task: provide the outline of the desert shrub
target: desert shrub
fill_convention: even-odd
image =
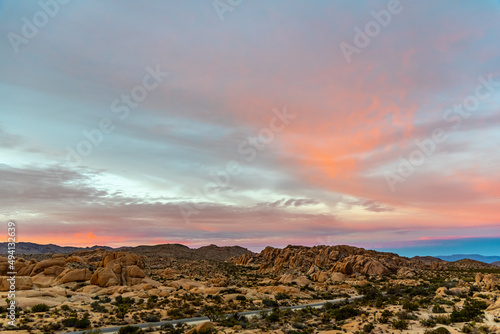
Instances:
[[[62,305],[61,308],[61,310],[66,311],[71,311],[71,308],[67,305]]]
[[[420,322],[422,326],[431,328],[435,326],[436,324],[435,318],[431,317],[427,319],[422,319]]]
[[[349,305],[340,308],[332,311],[332,314],[336,321],[340,321],[343,320],[360,315],[361,311]]]
[[[156,315],[148,315],[143,318],[144,321],[149,322],[159,322],[160,320],[158,316]]]
[[[208,317],[210,321],[215,322],[225,319],[225,317],[224,313],[221,309],[216,306],[205,306],[202,310],[203,315]]]
[[[364,333],[371,333],[375,327],[372,323],[367,323],[369,324],[364,325],[363,330]]]
[[[128,326],[121,327],[119,331],[117,332],[120,334],[136,334],[143,333],[143,331],[138,327],[128,325]]]
[[[339,303],[325,302],[327,303],[323,304],[322,308],[326,310],[331,310],[340,308],[342,305]]]
[[[409,313],[405,311],[402,311],[397,313],[397,317],[400,319],[407,320],[415,320],[419,319],[412,313]]]
[[[280,306],[278,304],[275,300],[268,299],[264,299],[263,301],[262,299],[262,303],[264,306],[271,307],[276,307]]]
[[[90,304],[92,311],[97,312],[103,313],[107,312],[107,311],[106,307],[100,304],[100,303],[96,301]]]
[[[437,304],[435,304],[432,309],[432,312],[435,313],[444,313],[446,312],[444,308],[441,306]]]
[[[46,312],[50,309],[48,305],[41,303],[42,304],[38,304],[34,305],[31,309],[31,312],[36,313],[42,312]]]
[[[246,299],[247,298],[243,295],[238,295],[237,297],[236,295],[236,300],[241,301],[245,301]]]
[[[115,302],[112,304],[119,306],[117,305],[126,304],[131,305],[135,303],[135,299],[130,297],[123,298],[121,295],[117,295],[119,296],[115,297]]]
[[[363,299],[365,301],[374,301],[378,299],[383,297],[382,293],[379,288],[376,287],[370,284],[367,284],[362,286],[358,286],[356,289],[359,294],[364,296]]]
[[[442,324],[447,325],[451,324],[451,320],[449,316],[441,315],[443,316],[438,316],[434,317],[435,322],[438,324]]]
[[[404,330],[408,329],[408,322],[406,320],[402,319],[397,319],[392,322],[392,327],[395,329],[400,330]]]
[[[427,330],[423,333],[428,334],[451,334],[449,330],[443,327],[439,327],[439,328],[432,330]]]
[[[476,321],[480,321],[484,315],[483,310],[487,308],[487,305],[485,301],[471,300],[467,300],[461,310],[454,310],[450,315],[450,320],[453,322],[463,322]]]
[[[279,312],[276,312],[275,311],[271,312],[267,317],[267,320],[270,322],[274,323],[279,321],[280,320],[280,316]]]
[[[63,320],[62,322],[65,327],[73,327],[81,329],[84,329],[90,327],[90,320],[85,318],[83,319],[79,319],[74,317],[72,318],[68,318]]]
[[[290,298],[287,294],[280,292],[275,296],[276,301],[277,300],[285,300]]]
[[[407,310],[408,311],[416,311],[420,308],[419,307],[417,303],[414,303],[409,300],[405,300],[403,303],[403,309]]]

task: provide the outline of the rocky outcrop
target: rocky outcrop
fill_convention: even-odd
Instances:
[[[113,270],[108,268],[98,268],[93,274],[90,280],[90,284],[97,285],[101,287],[108,287],[113,286],[121,284],[120,283],[119,279]]]
[[[499,281],[497,277],[492,274],[484,275],[478,273],[475,278],[475,281],[477,285],[481,286],[483,290],[488,291],[492,291],[498,289],[499,285]]]
[[[130,286],[140,284],[146,276],[143,271],[144,265],[141,258],[137,255],[125,252],[105,252],[102,257],[102,261],[100,262],[99,267],[93,274],[90,280],[91,284],[99,285],[101,287],[107,287],[115,285],[125,285]]]
[[[358,274],[373,276],[395,273],[402,267],[411,268],[416,270],[419,267],[411,260],[392,253],[383,253],[350,246],[341,245],[339,246],[317,246],[313,247],[297,246],[288,246],[283,249],[268,247],[263,250],[260,254],[245,254],[239,257],[233,258],[229,261],[239,265],[258,265],[261,273],[305,273],[310,276],[312,280],[321,281],[329,279],[328,275],[323,272],[334,273],[340,273],[345,275]]]

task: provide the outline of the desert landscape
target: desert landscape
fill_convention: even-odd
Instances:
[[[500,0],[312,0],[0,0],[0,334],[404,334],[500,333]]]
[[[500,294],[499,287],[500,267],[468,259],[450,262],[431,257],[406,258],[397,255],[348,246],[288,246],[283,249],[268,247],[258,254],[241,247],[219,247],[214,245],[193,249],[177,244],[131,247],[119,250],[97,248],[60,254],[25,254],[15,262],[16,280],[16,327],[9,326],[7,313],[8,259],[0,257],[2,330],[13,330],[17,333],[59,333],[77,331],[96,333],[107,328],[119,326],[118,333],[262,333],[469,333],[500,333]],[[153,324],[162,321],[207,317],[197,325],[179,324]],[[326,302],[319,307],[286,308],[290,306]],[[259,311],[251,316],[240,315],[246,311]],[[150,323],[147,327],[140,328],[129,325]]]

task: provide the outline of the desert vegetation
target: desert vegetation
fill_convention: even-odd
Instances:
[[[19,271],[28,273],[21,281],[17,297],[16,327],[8,326],[6,304],[0,307],[0,325],[3,330],[12,330],[21,333],[53,333],[81,330],[97,334],[100,328],[122,326],[119,333],[234,333],[255,333],[263,331],[294,334],[305,333],[495,333],[500,331],[500,294],[498,280],[500,269],[483,264],[473,263],[469,266],[463,263],[454,266],[444,262],[425,263],[387,253],[367,253],[355,248],[341,249],[332,247],[313,250],[296,248],[281,250],[271,249],[259,254],[246,253],[225,261],[205,257],[201,259],[179,258],[158,253],[154,256],[97,250],[50,256],[39,261],[28,258],[18,261]],[[173,321],[195,317],[208,317],[209,322],[193,326],[180,323],[174,323],[139,328],[131,325]],[[320,306],[292,309],[288,307],[328,301]],[[257,311],[249,317],[241,314],[247,311]],[[357,296],[362,298],[349,301],[348,298]]]

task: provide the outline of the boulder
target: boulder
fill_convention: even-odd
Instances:
[[[50,287],[53,283],[55,279],[55,277],[51,275],[45,275],[43,272],[34,276],[30,276],[32,277],[33,284],[40,288],[46,288]]]
[[[33,283],[31,277],[27,276],[16,276],[15,279],[15,289],[16,291],[23,290],[28,290],[32,289],[33,285]],[[10,291],[11,282],[9,279],[12,277],[8,276],[4,276],[0,277],[0,291],[4,292],[6,291]]]
[[[211,322],[205,322],[200,324],[199,324],[194,328],[193,328],[186,332],[186,334],[192,334],[196,331],[197,333],[202,332],[207,332],[213,329],[214,331],[215,329],[215,327],[213,323]]]
[[[64,267],[66,263],[64,259],[48,259],[40,262],[36,264],[32,271],[31,276],[35,275],[42,272],[43,271],[47,268],[54,266],[57,266]]]
[[[146,276],[140,267],[136,265],[131,265],[126,267],[125,274],[126,276],[134,278],[142,278],[146,277]]]
[[[44,269],[43,272],[46,275],[52,275],[57,277],[58,276],[65,270],[65,268],[61,266],[55,265],[56,266],[51,266]]]
[[[492,291],[496,289],[499,283],[498,278],[492,274],[488,274],[483,277],[482,282],[484,285],[484,289],[487,291]]]
[[[436,296],[439,297],[446,297],[447,295],[447,291],[449,290],[445,287],[439,287],[436,291]]]
[[[74,282],[83,282],[91,279],[92,277],[92,272],[87,268],[83,268],[81,269],[67,269],[63,272],[61,273],[57,279],[58,283],[64,284]]]
[[[111,269],[107,268],[98,268],[93,274],[90,280],[90,284],[97,285],[101,287],[108,287],[117,285],[121,282],[120,281],[116,275]]]
[[[36,265],[36,263],[31,263],[33,264],[29,264],[23,267],[18,271],[18,275],[21,276],[31,276],[31,274],[33,270]]]

